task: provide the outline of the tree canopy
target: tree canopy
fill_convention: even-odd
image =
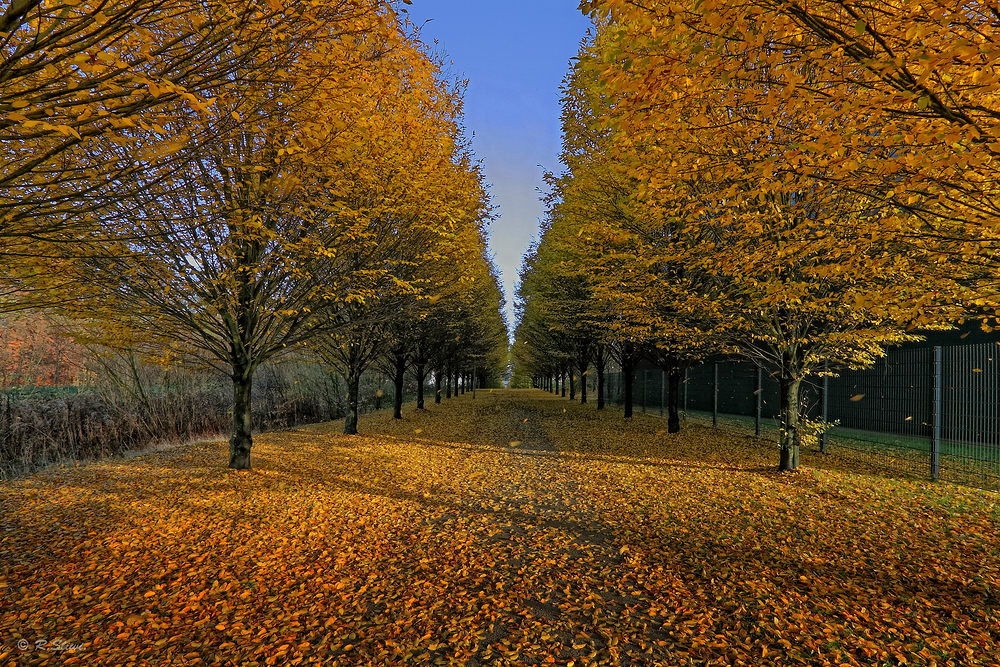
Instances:
[[[270,359],[307,346],[320,350],[363,326],[380,337],[413,333],[428,316],[428,303],[451,304],[448,317],[465,328],[423,331],[420,345],[428,350],[454,338],[455,355],[487,374],[498,375],[497,320],[502,302],[485,249],[490,197],[463,130],[461,83],[450,80],[393,1],[329,0],[287,6],[156,0],[41,3],[29,1],[10,4],[0,24],[7,79],[0,102],[5,134],[0,135],[0,223],[3,309],[58,305],[67,314],[90,321],[87,337],[106,345],[136,349],[156,359],[195,359],[232,377],[234,396],[230,467],[249,468],[251,391],[255,369]]]
[[[995,311],[997,213],[994,194],[995,106],[998,15],[973,2],[924,4],[856,2],[715,2],[639,3],[601,0],[581,3],[595,20],[595,32],[583,45],[563,88],[564,173],[552,179],[548,224],[524,267],[516,355],[527,376],[551,377],[560,355],[571,356],[574,339],[606,340],[618,351],[628,387],[635,352],[668,369],[712,356],[742,355],[771,373],[782,385],[782,469],[798,467],[799,386],[810,375],[871,364],[889,346],[917,339],[919,329],[946,328],[967,317]]]

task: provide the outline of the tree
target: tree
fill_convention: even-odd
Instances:
[[[518,319],[515,335],[514,358],[517,365],[526,369],[525,374],[532,376],[537,384],[543,377],[552,377],[552,383],[557,392],[561,384],[564,397],[566,369],[572,358],[566,338],[553,322],[553,314],[546,298],[552,291],[546,271],[546,249],[543,245],[545,237],[543,232],[543,240],[530,247],[522,262],[515,306]]]
[[[109,194],[127,200],[135,164],[94,158],[97,146],[135,146],[140,142],[157,144],[159,161],[166,164],[175,145],[161,119],[180,108],[193,113],[205,112],[220,87],[239,69],[266,59],[263,50],[274,27],[298,12],[249,3],[179,0],[132,0],[128,2],[60,0],[12,0],[0,12],[0,156],[0,312],[79,300],[88,277],[77,272],[71,259],[91,255],[106,237],[96,228]]]
[[[80,376],[86,351],[82,346],[75,344],[71,336],[62,330],[63,321],[37,313],[19,315],[9,315],[0,320],[0,388],[50,386],[56,387],[75,384]]]
[[[683,21],[704,18],[722,31],[732,27],[709,8],[701,10],[692,8],[668,9],[615,6],[606,17],[584,66],[592,67],[600,93],[613,99],[601,119],[609,138],[608,166],[638,183],[628,205],[640,214],[627,217],[611,233],[621,234],[621,247],[660,277],[659,308],[648,308],[650,323],[663,328],[686,322],[704,333],[772,370],[782,385],[781,469],[795,469],[798,464],[799,387],[803,379],[826,363],[854,367],[871,363],[887,345],[911,339],[907,327],[945,322],[961,315],[961,288],[924,249],[943,254],[947,248],[913,244],[920,219],[876,204],[870,196],[794,169],[803,154],[802,136],[819,128],[832,135],[849,133],[853,120],[821,116],[790,101],[798,88],[776,84],[775,77],[809,83],[824,60],[803,61],[783,50],[716,40],[707,23],[702,33]]]
[[[570,344],[570,352],[583,377],[592,360],[598,373],[598,408],[603,408],[603,377],[605,364],[613,351],[620,364],[624,375],[624,408],[626,419],[632,415],[632,369],[643,355],[662,359],[671,379],[669,431],[676,432],[680,426],[677,402],[681,366],[705,355],[710,343],[703,330],[688,318],[670,311],[673,275],[682,273],[684,268],[659,256],[648,255],[644,243],[654,243],[675,233],[675,220],[653,217],[637,197],[641,182],[620,168],[612,153],[611,132],[602,124],[611,110],[598,85],[600,80],[590,62],[592,58],[584,49],[563,87],[563,161],[569,169],[559,177],[550,176],[549,215],[542,239],[531,256],[530,271],[522,273],[522,291],[533,303],[524,312],[544,311],[548,328]]]
[[[376,359],[383,348],[385,335],[380,323],[368,320],[355,313],[347,312],[363,309],[361,305],[345,304],[337,315],[349,324],[313,338],[310,343],[327,365],[340,371],[346,379],[348,407],[345,419],[344,434],[354,435],[358,434],[360,386],[362,375]]]
[[[449,106],[437,117],[444,140],[422,143],[427,151],[446,151],[442,154],[424,156],[415,166],[399,172],[397,188],[388,175],[370,183],[357,195],[364,199],[385,199],[391,196],[398,202],[394,214],[373,220],[363,255],[365,264],[392,269],[382,273],[383,284],[369,288],[362,300],[346,308],[338,308],[330,317],[344,326],[347,340],[357,333],[353,346],[364,350],[364,359],[382,360],[382,369],[394,382],[394,418],[402,418],[402,401],[406,369],[415,361],[422,391],[423,375],[434,349],[440,349],[441,339],[450,337],[451,332],[441,328],[441,309],[458,294],[463,294],[485,246],[484,228],[489,216],[488,195],[465,139],[461,136],[459,87],[441,100]],[[345,432],[357,433],[357,417],[355,404]],[[381,335],[371,335],[376,328]]]
[[[250,411],[253,373],[261,363],[339,325],[328,313],[345,304],[363,303],[375,285],[393,281],[393,266],[380,265],[378,253],[367,253],[385,220],[404,219],[427,191],[413,186],[430,166],[449,161],[449,155],[430,155],[419,146],[439,146],[443,135],[434,109],[444,101],[434,83],[432,68],[385,5],[332,2],[315,4],[275,35],[276,49],[288,57],[281,63],[262,58],[260,67],[235,73],[207,115],[180,115],[169,123],[174,133],[191,138],[178,152],[184,155],[183,168],[172,171],[170,178],[139,182],[137,199],[117,203],[105,222],[113,229],[139,229],[140,236],[119,239],[128,253],[114,253],[98,265],[115,298],[109,303],[133,326],[140,325],[171,346],[185,348],[232,377],[234,392],[233,432],[230,444],[230,468],[248,469],[251,446]]]
[[[980,309],[996,307],[997,237],[998,222],[996,157],[1000,144],[1000,81],[994,72],[1000,44],[997,13],[979,3],[938,0],[922,3],[822,0],[818,2],[754,1],[639,5],[611,0],[593,0],[582,4],[598,20],[622,29],[602,46],[605,57],[629,63],[626,69],[613,64],[603,72],[614,90],[630,100],[619,116],[619,128],[628,133],[632,120],[641,125],[670,121],[671,112],[660,114],[662,100],[687,110],[687,118],[678,128],[691,136],[698,127],[706,137],[716,127],[705,110],[724,99],[727,107],[746,110],[728,120],[739,122],[743,145],[758,148],[760,159],[733,165],[739,176],[762,181],[764,195],[793,196],[805,188],[815,198],[821,192],[852,193],[856,220],[866,220],[869,234],[904,232],[909,250],[942,267],[942,275],[963,277],[954,293],[938,295]],[[932,324],[937,315],[930,307],[917,324]],[[727,156],[704,155],[705,163]]]

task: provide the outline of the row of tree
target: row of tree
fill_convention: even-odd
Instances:
[[[918,4],[867,0],[731,0],[635,3],[624,0],[584,1],[596,25],[566,81],[563,100],[564,173],[553,178],[547,223],[522,272],[515,356],[522,374],[548,386],[567,369],[603,371],[608,349],[615,353],[628,383],[638,354],[653,358],[670,373],[671,430],[677,431],[677,390],[683,366],[713,356],[736,355],[752,359],[781,382],[781,469],[797,468],[800,438],[800,385],[809,375],[869,365],[889,346],[917,339],[919,329],[946,328],[967,317],[994,319],[997,311],[1000,161],[1000,12],[981,3],[932,0]]]
[[[351,408],[345,431],[356,434],[358,380],[367,367],[388,360],[397,385],[396,414],[400,417],[403,375],[412,364],[421,386],[431,369],[437,379],[475,370],[482,382],[502,372],[507,350],[501,291],[485,248],[485,229],[492,215],[488,194],[462,129],[461,83],[450,82],[391,0],[319,0],[307,3],[249,3],[207,0],[13,0],[0,17],[4,79],[0,108],[0,310],[53,307],[81,322],[89,343],[140,350],[164,363],[198,363],[231,376],[235,390],[229,467],[249,469],[252,444],[250,410],[254,374],[261,364],[287,352],[305,349],[342,370],[348,380]]]

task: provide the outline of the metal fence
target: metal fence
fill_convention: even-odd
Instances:
[[[803,411],[808,418],[834,424],[820,439],[820,449],[900,472],[991,488],[1000,487],[1000,343],[900,349],[891,351],[871,368],[859,371],[843,370],[833,377],[813,378],[802,386]],[[681,387],[680,405],[686,416],[751,430],[764,437],[777,437],[780,403],[778,382],[749,362],[720,361],[689,368]],[[633,402],[637,411],[663,413],[666,405],[665,373],[658,369],[637,369],[633,387]],[[621,373],[608,373],[607,400],[620,403],[624,400]]]

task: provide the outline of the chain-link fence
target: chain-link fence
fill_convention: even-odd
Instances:
[[[896,471],[1000,489],[1000,344],[984,344],[900,349],[891,351],[871,368],[859,371],[843,370],[831,377],[815,377],[803,384],[802,399],[805,416],[834,425],[820,438],[820,448]],[[754,431],[762,437],[777,438],[780,406],[778,381],[749,362],[717,361],[690,368],[685,374],[679,404],[687,417]],[[665,372],[647,367],[636,371],[633,388],[634,407],[638,411],[664,414],[666,407]],[[624,399],[621,373],[608,373],[607,400],[619,403]]]

